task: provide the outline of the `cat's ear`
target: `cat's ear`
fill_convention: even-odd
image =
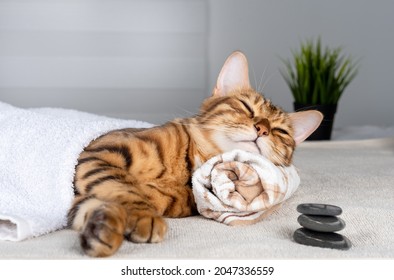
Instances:
[[[307,111],[303,111],[289,114],[290,120],[291,120],[294,132],[294,139],[297,145],[302,142],[314,132],[318,128],[320,124],[323,119],[323,114],[318,111],[314,110]]]
[[[248,68],[248,64],[247,59],[243,53],[239,51],[235,51],[227,59],[224,64],[217,80],[217,83],[213,91],[213,96],[224,96],[233,91],[243,89],[249,89],[250,87]]]

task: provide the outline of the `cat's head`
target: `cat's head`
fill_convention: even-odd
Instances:
[[[262,154],[277,165],[287,165],[291,164],[293,153],[296,145],[305,140],[319,125],[324,117],[317,111],[307,111],[292,113],[287,113],[250,87],[247,58],[240,52],[233,52],[226,61],[219,75],[216,86],[211,97],[205,100],[200,108],[199,122],[202,127],[211,128],[211,140],[224,152],[235,149],[239,149]]]

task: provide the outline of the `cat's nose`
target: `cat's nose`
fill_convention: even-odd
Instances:
[[[259,137],[266,136],[268,136],[270,133],[270,127],[269,123],[267,119],[262,119],[264,120],[260,120],[259,122],[254,125],[257,133]]]

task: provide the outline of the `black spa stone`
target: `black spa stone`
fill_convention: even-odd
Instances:
[[[298,217],[298,223],[302,226],[308,229],[321,232],[332,232],[339,231],[345,228],[345,222],[340,218],[333,216],[310,215],[307,215],[303,214]]]
[[[351,249],[351,243],[348,238],[340,234],[336,233],[318,232],[306,229],[307,228],[300,228],[295,231],[293,235],[294,241],[300,244],[311,246],[326,248],[345,250]]]
[[[297,211],[303,214],[312,215],[337,216],[342,213],[342,209],[340,207],[333,205],[326,204],[308,203],[304,203],[306,204],[301,204],[297,206]]]

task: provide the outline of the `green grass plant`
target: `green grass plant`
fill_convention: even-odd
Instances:
[[[312,105],[321,104],[337,104],[345,89],[356,76],[358,71],[357,62],[353,62],[352,57],[343,55],[341,47],[335,48],[325,47],[323,50],[320,37],[315,43],[313,40],[307,40],[302,43],[299,51],[292,50],[293,60],[282,60],[285,64],[285,70],[281,70],[281,73],[289,87],[294,97],[295,103]]]

